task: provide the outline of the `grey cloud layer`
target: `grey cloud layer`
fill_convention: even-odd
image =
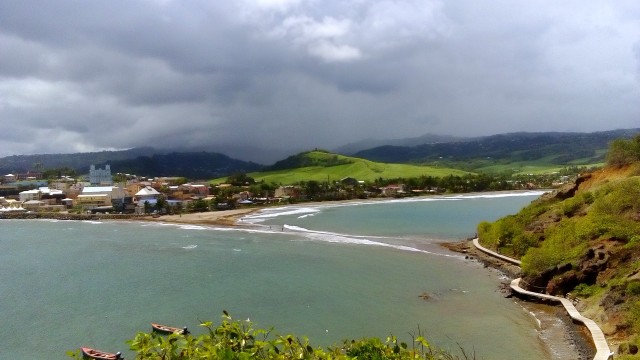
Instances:
[[[231,2],[153,0],[76,2],[62,1],[0,1],[0,156],[24,153],[68,152],[145,146],[209,146],[287,151],[319,147],[329,148],[366,137],[384,138],[414,136],[429,132],[464,136],[516,131],[591,131],[639,126],[640,105],[640,7],[633,0],[607,3],[499,1],[494,2],[409,0],[397,1],[242,0]]]

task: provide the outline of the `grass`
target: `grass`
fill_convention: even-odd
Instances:
[[[297,168],[262,172],[255,172],[246,174],[258,181],[287,185],[298,183],[302,181],[336,181],[348,177],[352,177],[362,181],[373,181],[379,178],[387,179],[400,178],[408,178],[424,176],[442,177],[450,175],[462,176],[470,173],[465,171],[449,168],[415,165],[382,163],[351,157],[315,151],[305,154],[315,163],[321,162],[322,157],[330,157],[335,164],[336,157],[341,164],[330,166],[309,166]],[[220,178],[211,181],[215,184],[224,182],[227,178]]]
[[[601,167],[605,165],[604,163],[591,163],[584,161],[573,161],[569,163],[560,165],[548,162],[543,159],[532,161],[522,161],[506,163],[495,163],[488,161],[483,165],[473,169],[475,171],[487,173],[502,173],[511,172],[514,174],[528,174],[539,175],[550,174],[559,172],[569,166],[583,166],[588,168]]]
[[[396,164],[388,164],[374,163],[376,166],[368,166],[368,164],[357,163],[355,164],[340,165],[331,167],[308,167],[290,170],[284,170],[269,172],[261,172],[247,174],[257,181],[263,181],[269,183],[293,184],[302,181],[335,181],[347,177],[352,177],[364,181],[373,181],[379,178],[389,179],[392,178],[407,178],[423,176],[428,176],[441,177],[449,175],[464,175],[468,172],[452,169],[444,169],[432,167],[408,165]]]

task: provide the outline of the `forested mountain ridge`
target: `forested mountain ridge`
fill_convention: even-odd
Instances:
[[[555,192],[545,195],[517,213],[492,223],[484,222],[477,226],[481,244],[522,260],[523,283],[529,290],[563,296],[570,294],[579,298],[578,308],[583,314],[599,323],[610,343],[621,344],[622,354],[640,346],[640,278],[640,190],[640,134],[629,140],[616,140],[611,143],[605,168],[583,174],[573,183]]]
[[[107,164],[111,165],[112,173],[126,173],[144,176],[181,176],[191,179],[206,179],[224,176],[239,172],[248,172],[260,170],[263,166],[256,163],[233,159],[223,154],[207,152],[173,152],[165,153],[153,148],[137,148],[128,150],[65,154],[20,155],[0,158],[0,174],[33,172],[41,169],[64,168],[74,169],[78,174],[88,173],[90,164],[102,168]]]
[[[110,164],[113,171],[144,176],[181,176],[190,179],[209,179],[239,173],[258,171],[262,169],[263,165],[258,164],[235,159],[223,154],[206,152],[175,152],[166,154],[157,154],[129,159],[113,161]]]
[[[434,135],[418,137],[406,140],[411,142],[424,141],[450,141],[437,143],[431,142],[413,146],[398,146],[388,145],[358,152],[354,157],[385,163],[409,163],[459,169],[472,172],[489,172],[522,170],[531,163],[552,164],[557,167],[599,163],[603,162],[608,143],[617,138],[630,138],[640,128],[591,133],[518,133],[494,135],[480,138],[463,139]],[[43,169],[70,168],[80,174],[86,173],[91,164],[99,165],[112,164],[112,172],[144,173],[151,176],[169,173],[174,176],[213,178],[239,172],[248,172],[260,170],[262,165],[249,161],[236,160],[218,152],[165,150],[144,147],[125,150],[67,154],[16,155],[0,158],[0,174],[21,173]],[[293,155],[270,166],[272,170],[310,166],[300,162],[310,160]],[[198,159],[189,160],[190,156]],[[511,166],[519,162],[519,166]]]
[[[46,154],[24,155],[16,155],[0,158],[0,174],[4,175],[10,173],[25,173],[29,171],[35,171],[39,169],[64,168],[69,168],[81,173],[87,173],[90,165],[104,163],[119,160],[135,158],[141,156],[150,156],[159,151],[150,147],[142,147],[124,150],[62,154]]]
[[[516,133],[502,134],[451,142],[435,143],[424,144],[415,146],[395,146],[387,145],[357,152],[355,156],[375,161],[401,163],[430,163],[435,161],[456,162],[468,162],[475,160],[507,161],[514,162],[543,160],[551,164],[565,165],[577,160],[582,160],[586,163],[603,162],[607,147],[611,141],[621,138],[629,138],[640,131],[640,129],[625,129],[601,132],[583,133],[544,132],[540,133]]]

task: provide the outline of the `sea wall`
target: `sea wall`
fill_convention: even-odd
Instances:
[[[52,212],[38,212],[16,211],[8,211],[6,212],[0,212],[0,219],[45,219],[68,220],[121,220],[140,219],[145,217],[133,214],[80,214],[74,213]]]

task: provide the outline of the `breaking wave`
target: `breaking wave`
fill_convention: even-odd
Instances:
[[[372,237],[368,236],[359,236],[349,235],[331,232],[317,231],[291,225],[284,225],[284,229],[294,232],[310,240],[335,243],[375,246],[386,247],[404,251],[416,252],[455,258],[462,258],[462,256],[458,255],[447,254],[418,249],[414,247],[403,245],[391,244],[383,242],[371,240]]]
[[[387,203],[433,202],[442,201],[457,201],[469,199],[483,199],[530,196],[539,196],[547,192],[543,190],[533,190],[529,191],[498,192],[488,193],[477,193],[450,195],[441,195],[395,199],[377,199],[373,200],[351,201],[302,206],[291,205],[267,209],[246,216],[241,219],[245,223],[256,224],[264,221],[282,216],[297,215],[299,219],[316,215],[324,209],[330,208],[372,205]]]

